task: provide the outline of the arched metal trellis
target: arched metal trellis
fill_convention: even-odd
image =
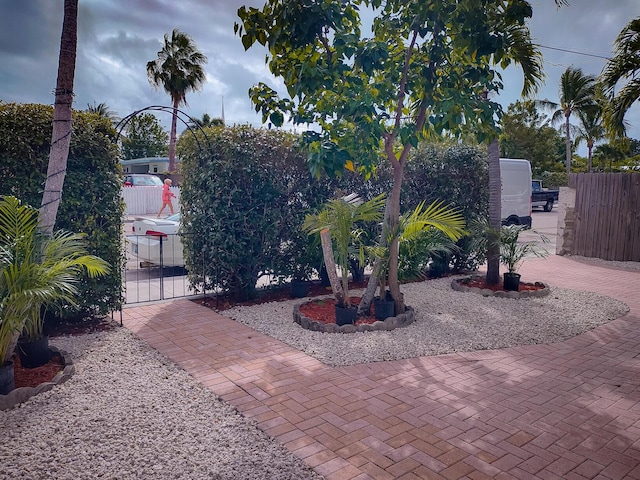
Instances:
[[[193,135],[198,147],[200,153],[203,153],[203,149],[194,130],[191,125],[194,125],[203,135],[206,141],[208,149],[211,149],[210,141],[204,129],[198,124],[197,120],[181,110],[166,106],[152,105],[135,111],[125,117],[117,123],[115,127],[117,132],[116,142],[119,141],[122,131],[131,120],[133,118],[146,111],[158,111],[168,113],[172,115],[177,111],[177,119],[180,120]]]
[[[148,111],[158,111],[168,113],[173,115],[174,111],[177,112],[177,117],[186,127],[188,131],[192,133],[197,145],[199,153],[202,155],[205,151],[195,130],[199,130],[206,142],[207,152],[212,149],[209,137],[198,121],[179,109],[174,109],[172,107],[153,105],[135,111],[125,117],[117,123],[115,127],[117,132],[116,141],[117,143],[120,139],[122,131],[133,118],[142,113]],[[164,300],[164,269],[161,261],[159,276],[160,285],[159,289],[161,293],[159,298]],[[155,298],[148,298],[149,301],[157,299]],[[162,244],[162,237],[159,242]],[[122,321],[122,311],[121,313],[121,323]],[[139,300],[133,302],[136,304]],[[202,293],[206,294],[206,290]]]

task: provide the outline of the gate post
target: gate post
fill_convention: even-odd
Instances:
[[[569,183],[569,187],[560,187],[558,207],[557,228],[556,251],[556,255],[571,255],[574,242],[575,214],[576,192],[576,174],[570,174]]]

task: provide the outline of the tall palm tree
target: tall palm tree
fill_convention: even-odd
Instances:
[[[53,232],[59,206],[61,199],[68,157],[72,126],[72,108],[77,42],[77,22],[78,0],[65,0],[63,21],[54,105],[54,115],[49,162],[43,195],[40,210],[40,223],[43,230],[49,234]]]
[[[602,119],[602,110],[599,108],[596,109],[578,112],[578,117],[580,121],[580,125],[577,129],[577,135],[575,139],[576,145],[579,145],[583,141],[586,143],[588,151],[588,172],[591,173],[592,169],[592,152],[595,142],[602,140],[605,136],[605,130]]]
[[[613,97],[610,108],[604,113],[607,127],[612,136],[624,136],[625,132],[624,117],[629,108],[640,98],[640,16],[625,26],[614,42],[615,48],[615,56],[608,61],[600,75],[600,81],[605,89],[605,93]],[[625,85],[615,94],[614,90],[620,81],[627,81]]]
[[[596,110],[599,108],[596,101],[596,77],[592,75],[585,75],[580,68],[569,67],[561,76],[559,94],[560,102],[556,103],[548,100],[537,101],[539,106],[553,111],[552,118],[552,123],[558,123],[564,116],[565,128],[566,162],[566,172],[570,175],[572,154],[571,129],[570,118],[572,114],[581,112],[586,113],[590,110]]]
[[[158,58],[147,63],[146,69],[149,82],[156,88],[161,86],[171,98],[173,109],[169,148],[169,171],[175,171],[175,157],[176,135],[178,107],[186,104],[186,92],[197,91],[201,89],[206,79],[206,74],[203,67],[207,62],[207,57],[198,50],[197,46],[191,37],[177,29],[173,29],[171,36],[165,33],[163,47],[158,53]]]
[[[506,32],[505,39],[505,58],[518,64],[522,67],[524,78],[523,88],[521,94],[524,98],[536,92],[544,76],[542,68],[542,57],[540,52],[532,42],[528,28],[524,25],[508,23],[504,25],[498,24],[496,28],[500,31]],[[500,257],[499,236],[491,232],[499,232],[501,223],[501,178],[499,154],[499,145],[497,137],[488,144],[489,190],[489,221],[493,230],[489,233],[487,256],[487,266],[486,283],[490,285],[498,285],[500,278]]]

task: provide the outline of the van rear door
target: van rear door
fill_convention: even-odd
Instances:
[[[525,225],[531,228],[531,210],[532,178],[530,161],[522,159],[512,159],[500,158],[501,182],[501,218],[503,224],[516,224]]]

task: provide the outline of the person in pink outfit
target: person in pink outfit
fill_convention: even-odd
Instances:
[[[162,192],[162,206],[157,216],[159,218],[162,213],[167,206],[169,207],[171,214],[174,214],[174,209],[172,203],[172,198],[177,197],[171,192],[170,188],[172,183],[172,179],[167,178],[164,181]]]

